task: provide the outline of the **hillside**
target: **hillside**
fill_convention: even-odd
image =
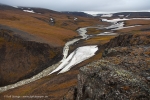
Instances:
[[[0,14],[1,14],[0,18],[0,22],[3,26],[4,25],[19,29],[34,35],[36,35],[40,37],[45,39],[50,45],[57,46],[63,46],[66,40],[75,36],[77,36],[77,33],[74,31],[78,28],[84,26],[93,25],[94,23],[96,24],[100,23],[96,21],[99,19],[93,19],[89,18],[79,17],[77,21],[74,21],[74,16],[70,16],[63,14],[62,13],[46,9],[38,8],[29,8],[23,7],[15,8],[8,6],[1,5],[0,7],[1,11]],[[56,25],[51,25],[51,21],[50,18],[54,18],[54,22],[52,22]],[[34,13],[30,13],[30,11],[34,11]],[[5,10],[4,10],[5,8],[9,8]]]
[[[148,19],[131,19],[125,20],[121,18],[114,19],[111,17],[100,21],[98,17],[92,17],[94,18],[70,15],[42,8],[22,7],[12,9],[7,6],[0,6],[0,54],[0,81],[1,79],[0,85],[3,86],[9,84],[15,83],[23,79],[29,78],[33,79],[36,77],[30,77],[37,74],[50,66],[52,67],[59,63],[63,56],[63,51],[69,50],[69,54],[74,51],[76,52],[73,55],[77,54],[78,47],[95,45],[98,49],[94,56],[77,64],[64,73],[58,73],[56,72],[50,75],[45,76],[42,73],[40,79],[18,87],[9,89],[0,93],[0,99],[4,100],[28,99],[60,100],[107,100],[111,99],[118,100],[149,100],[150,98],[150,62],[149,63],[150,57],[150,20]],[[66,42],[75,39],[80,39],[65,50],[63,50],[63,47]],[[74,59],[82,58],[84,55],[79,55]],[[136,18],[141,16],[135,14]],[[83,30],[75,31],[79,28]],[[83,33],[80,36],[79,33]],[[89,49],[85,51],[91,51]],[[72,60],[67,61],[71,62]],[[6,87],[3,87],[4,90]]]
[[[46,9],[40,8],[18,7],[14,7],[6,5],[1,4],[0,7],[0,56],[1,54],[0,61],[0,86],[8,85],[35,75],[51,65],[57,63],[62,57],[63,45],[64,47],[65,42],[72,38],[75,38],[77,35],[76,29],[83,26],[90,25],[91,25],[91,22],[97,24],[97,19],[93,19],[81,17],[79,17],[77,21],[74,21],[74,16],[70,16],[54,11]]]

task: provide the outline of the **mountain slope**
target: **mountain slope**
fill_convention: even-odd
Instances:
[[[0,61],[0,86],[3,86],[11,84],[27,78],[29,78],[55,63],[57,63],[60,59],[61,61],[62,55],[63,47],[66,41],[77,36],[77,32],[74,31],[79,27],[90,25],[94,24],[92,23],[98,24],[97,19],[93,19],[81,17],[79,17],[77,21],[74,21],[74,16],[69,16],[70,18],[65,14],[58,12],[46,9],[38,8],[20,7],[16,8],[6,5],[1,4],[0,7],[0,56],[1,54]]]

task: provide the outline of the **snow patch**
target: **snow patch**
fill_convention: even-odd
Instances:
[[[102,21],[111,22],[111,23],[115,23],[119,21],[131,20],[129,19],[124,18],[122,19],[119,18],[110,20],[106,19],[102,19]]]
[[[69,46],[74,43],[80,40],[81,39],[73,39],[73,40],[66,43],[63,49],[63,59],[60,61],[62,62],[67,58],[69,49]]]
[[[17,6],[13,6],[11,7],[18,8],[18,6]]]
[[[23,10],[24,12],[35,13],[33,10]]]
[[[53,18],[52,18],[50,18],[50,22],[52,22],[53,24],[54,20]]]
[[[74,17],[74,21],[75,21],[79,18]]]
[[[66,43],[63,49],[63,59],[60,61],[62,62],[67,58],[69,49],[69,46],[78,41],[81,39],[87,39],[88,37],[87,33],[86,35],[87,30],[86,32],[87,27],[83,28],[80,28],[77,30],[80,36],[82,36],[82,38],[80,38],[74,39]]]
[[[122,19],[118,18],[116,19],[109,20],[107,19],[102,19],[102,21],[104,21],[112,23],[114,23],[110,26],[104,28],[114,30],[120,30],[121,29],[134,27],[138,26],[142,26],[140,25],[136,25],[124,27],[124,22],[121,21],[130,20],[138,19],[145,20],[150,20],[150,18],[132,18],[128,19],[124,18]]]
[[[67,59],[64,60],[63,63],[62,63],[54,70],[49,74],[51,74],[56,72],[60,70],[62,70],[58,73],[63,73],[69,71],[72,67],[81,62],[85,60],[90,58],[91,57],[95,55],[95,53],[98,49],[97,45],[93,45],[95,46],[85,46],[77,48],[77,49],[70,54],[67,58]]]
[[[49,19],[52,21],[55,19],[51,18]]]
[[[150,18],[129,18],[131,19],[124,18],[120,19],[122,18],[118,18],[116,19],[109,20],[107,19],[102,19],[100,20],[112,23],[117,23],[119,21],[132,20],[137,19],[146,20],[150,20]]]

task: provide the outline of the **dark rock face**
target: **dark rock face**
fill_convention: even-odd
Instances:
[[[77,88],[75,87],[73,88],[71,88],[68,92],[63,98],[63,100],[76,100],[77,92]]]
[[[80,68],[80,71],[78,77],[78,81],[77,88],[74,89],[74,91],[77,90],[76,95],[72,93],[72,97],[77,98],[73,100],[149,100],[150,98],[150,44],[150,36],[147,34],[124,34],[116,37],[109,42],[103,45],[105,49],[102,55],[103,55],[102,59],[98,60]],[[66,96],[71,95],[69,91]],[[71,100],[67,98],[63,100]]]
[[[115,38],[110,40],[111,41],[104,45],[107,49],[108,48],[120,46],[126,46],[141,45],[146,45],[150,44],[150,36],[148,35],[139,35],[127,34],[123,34],[125,35],[120,35],[116,37]]]
[[[150,75],[150,63],[149,61],[150,57],[149,53],[150,51],[150,47],[148,46],[144,46],[139,47],[119,47],[108,49],[107,48],[107,53],[105,53],[105,57],[104,57],[100,60],[91,63],[85,66],[80,69],[80,74],[78,75],[77,96],[77,100],[149,100],[150,98],[150,83],[149,79]]]
[[[62,57],[61,52],[62,52],[61,48],[57,48],[51,47],[47,44],[45,43],[41,43],[32,41],[28,41],[24,40],[16,35],[13,34],[13,31],[7,30],[2,30],[1,28],[0,33],[0,73],[0,86],[3,86],[14,83],[20,80],[31,77],[31,76],[35,75],[51,65],[59,61]]]

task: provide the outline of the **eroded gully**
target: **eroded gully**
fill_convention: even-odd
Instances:
[[[107,27],[105,27],[99,26],[101,27],[96,26],[86,27],[78,29],[77,31],[81,37],[82,38],[77,38],[70,41],[65,44],[63,51],[63,59],[59,62],[49,67],[38,74],[28,79],[25,79],[14,84],[9,85],[2,87],[0,87],[0,93],[14,88],[27,84],[42,78],[43,77],[47,76],[53,73],[59,71],[57,70],[56,70],[61,64],[62,63],[67,59],[68,54],[69,50],[69,46],[82,39],[86,40],[87,39],[97,36],[102,35],[116,35],[116,33],[114,33],[113,34],[112,29],[122,28],[124,24],[122,23],[124,22],[117,23],[119,20],[116,21],[112,23],[113,24]],[[109,31],[101,33],[93,36],[91,35],[87,35],[86,33],[87,28],[93,28],[102,29],[106,29]],[[77,50],[74,51],[76,55],[78,52]],[[94,50],[94,54],[96,51],[97,50]],[[84,57],[83,61],[86,60]],[[96,46],[94,48],[98,49],[96,47]],[[87,57],[87,59],[89,58],[91,57]],[[108,19],[107,22],[109,22]],[[73,57],[70,58],[73,59]],[[105,19],[104,21],[106,21]],[[85,49],[84,47],[83,49]],[[82,51],[81,49],[80,51]],[[93,51],[92,49],[91,51]],[[61,69],[63,69],[62,67]],[[92,48],[93,50],[93,47]]]

